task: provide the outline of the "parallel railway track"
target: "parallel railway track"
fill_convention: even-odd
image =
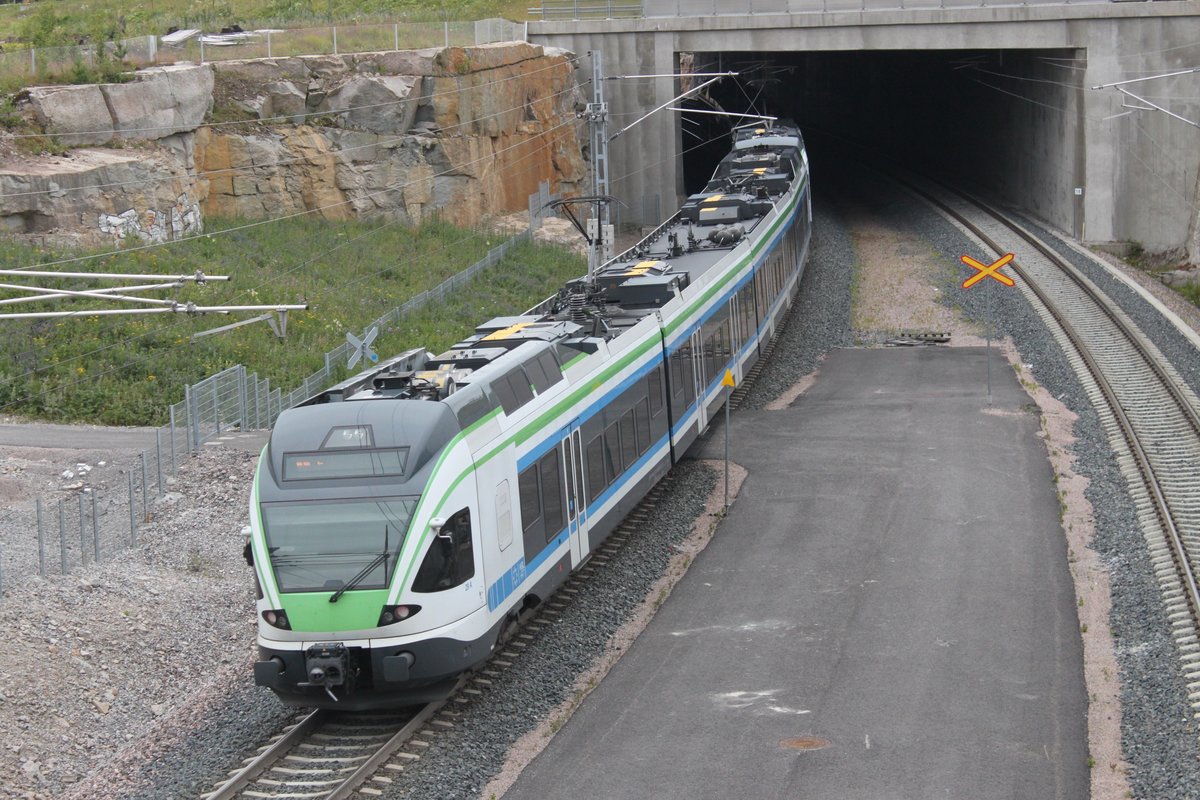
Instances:
[[[1058,340],[1100,418],[1127,482],[1160,587],[1180,657],[1194,718],[1200,719],[1200,594],[1197,574],[1200,562],[1200,401],[1153,343],[1124,312],[1086,276],[1028,230],[980,200],[942,189],[909,186],[964,226],[998,256],[1015,252],[1012,268],[1022,280],[1017,283]]]

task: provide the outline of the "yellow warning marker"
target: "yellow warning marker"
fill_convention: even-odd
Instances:
[[[724,504],[723,508],[727,510],[729,506],[729,429],[730,403],[731,397],[727,397],[725,404],[725,447],[724,460],[725,464],[724,497]],[[728,387],[732,390],[735,386],[735,381],[730,369],[726,369],[724,376],[720,384],[724,387]]]
[[[722,381],[722,386],[733,388],[736,386],[731,370],[726,369],[724,377]]]

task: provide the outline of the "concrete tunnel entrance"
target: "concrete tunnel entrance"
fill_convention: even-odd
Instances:
[[[823,152],[832,158],[845,157],[831,143],[859,143],[885,161],[939,174],[1018,207],[1068,233],[1082,238],[1084,169],[1083,84],[1085,51],[1072,49],[969,50],[772,53],[697,52],[689,55],[695,72],[736,70],[741,77],[711,86],[702,97],[681,104],[692,109],[771,114],[796,119],[810,144],[815,179],[821,179]],[[728,146],[726,118],[696,113],[680,114],[683,183],[688,193],[699,191]]]

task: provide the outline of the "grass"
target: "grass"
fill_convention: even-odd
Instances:
[[[435,221],[418,229],[368,222],[335,223],[296,218],[161,248],[114,255],[69,266],[73,271],[190,274],[199,269],[210,275],[231,275],[233,280],[181,288],[175,299],[204,305],[295,303],[307,299],[311,310],[289,314],[287,338],[277,340],[264,321],[191,341],[190,336],[261,312],[247,312],[231,316],[167,314],[118,317],[80,316],[50,320],[0,320],[0,412],[54,421],[86,421],[99,424],[142,425],[165,423],[168,405],[182,399],[184,386],[239,362],[286,391],[323,365],[324,353],[345,341],[346,332],[361,334],[370,321],[472,264],[503,239],[484,231],[468,231]],[[382,357],[418,345],[439,352],[492,316],[521,312],[585,269],[583,261],[559,248],[527,245],[512,250],[504,262],[476,279],[452,302],[424,310],[402,321],[399,328],[381,332],[374,346]],[[0,242],[0,265],[10,269],[70,255]],[[0,307],[4,311],[95,309],[99,301],[71,301]],[[209,233],[238,226],[239,220],[208,220]],[[57,284],[63,288],[82,288],[86,281],[79,280]]]
[[[151,4],[131,2],[127,0],[90,0],[86,5],[69,0],[41,0],[32,4],[0,4],[0,38],[8,51],[15,44],[28,47],[50,47],[134,37],[148,34],[163,35],[171,27],[213,30],[236,23],[248,30],[255,27],[317,27],[336,23],[468,20],[498,17],[519,20],[528,19],[529,3],[516,0],[454,0],[442,3],[414,0],[250,0],[234,3],[227,0],[159,0]]]

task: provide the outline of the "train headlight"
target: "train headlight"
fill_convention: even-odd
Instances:
[[[407,604],[402,605],[384,606],[377,624],[382,627],[383,626],[393,624],[407,619],[414,615],[419,611],[421,607]]]
[[[271,626],[285,630],[290,630],[290,624],[288,620],[286,612],[282,610],[265,610],[262,615],[264,620]]]

